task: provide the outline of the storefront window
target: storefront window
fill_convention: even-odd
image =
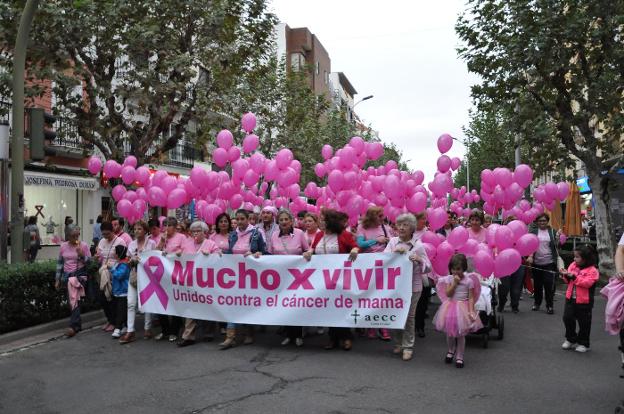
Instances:
[[[78,190],[60,188],[36,186],[25,186],[24,192],[25,196],[25,216],[37,216],[37,221],[43,245],[60,244],[64,239],[65,217],[70,216],[76,225],[80,213],[78,210]]]

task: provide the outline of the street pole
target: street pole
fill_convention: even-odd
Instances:
[[[515,161],[515,165],[516,167],[520,165],[521,164],[520,145],[521,138],[519,133],[516,133],[514,138],[515,154],[514,153]]]
[[[13,80],[12,115],[11,166],[11,263],[23,262],[24,194],[24,99],[25,61],[31,24],[36,10],[38,6],[39,0],[27,0],[21,18],[17,34],[15,47],[13,55]]]
[[[8,113],[7,119],[0,121],[0,262],[8,262],[8,256],[9,202],[9,190],[8,183],[9,177],[8,173],[9,155],[9,130]]]

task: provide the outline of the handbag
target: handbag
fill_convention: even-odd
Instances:
[[[129,278],[129,282],[132,287],[137,288],[137,272],[136,267],[133,267],[130,272]]]

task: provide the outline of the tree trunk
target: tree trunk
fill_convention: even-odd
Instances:
[[[600,171],[588,168],[587,172],[589,177],[593,194],[597,247],[599,262],[599,268],[601,277],[605,279],[612,276],[615,272],[614,259],[614,240],[612,232],[612,223],[609,206],[609,199],[608,186],[603,181],[609,178],[601,176]]]

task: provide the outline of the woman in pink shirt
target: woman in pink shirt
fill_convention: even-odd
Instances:
[[[191,237],[183,246],[183,248],[179,255],[183,253],[192,255],[200,253],[204,255],[217,254],[221,255],[221,251],[214,241],[205,237],[209,229],[206,223],[199,221],[195,221],[189,226]],[[197,320],[186,317],[184,330],[182,336],[182,340],[176,344],[180,347],[184,347],[195,344],[196,336]]]
[[[217,245],[222,252],[228,250],[229,246],[229,235],[232,230],[232,226],[230,217],[227,213],[223,213],[216,217],[216,227],[215,232],[211,234],[209,238]]]
[[[484,243],[486,240],[486,230],[482,227],[484,222],[484,217],[483,212],[478,210],[474,210],[469,217],[469,221],[470,227],[468,228],[469,238],[475,240],[480,243]]]
[[[183,246],[186,241],[186,237],[182,234],[177,232],[178,220],[174,217],[168,217],[166,220],[166,230],[157,248],[159,250],[161,250],[163,255],[172,254],[178,254],[182,252]],[[156,335],[155,340],[161,340],[167,336],[170,342],[176,342],[182,325],[182,318],[176,316],[160,315],[159,318],[162,329],[160,334]]]
[[[87,281],[86,265],[90,261],[91,257],[89,246],[84,242],[79,240],[80,236],[80,228],[71,224],[67,226],[66,236],[68,241],[62,243],[57,264],[55,288],[60,289],[61,283],[67,284],[70,301],[71,314],[70,317],[70,325],[65,336],[72,337],[81,330],[80,301],[80,297],[84,297],[84,291]]]
[[[311,213],[307,213],[304,217],[304,226],[306,240],[310,246],[319,231],[320,231],[319,226],[319,218],[317,214]]]
[[[277,217],[279,229],[271,234],[270,253],[277,255],[300,255],[309,250],[309,245],[303,231],[294,227],[294,217],[288,210],[281,210]],[[294,341],[297,347],[303,346],[303,326],[286,326],[285,329],[287,337],[282,342],[283,347]]]
[[[361,248],[361,253],[370,253],[383,252],[389,241],[392,234],[390,227],[384,224],[384,215],[383,208],[374,206],[368,209],[361,223],[357,228],[356,235],[357,246]],[[381,339],[387,341],[391,340],[390,331],[383,328],[379,330]],[[371,340],[377,337],[377,330],[371,327],[368,331],[368,336]]]

